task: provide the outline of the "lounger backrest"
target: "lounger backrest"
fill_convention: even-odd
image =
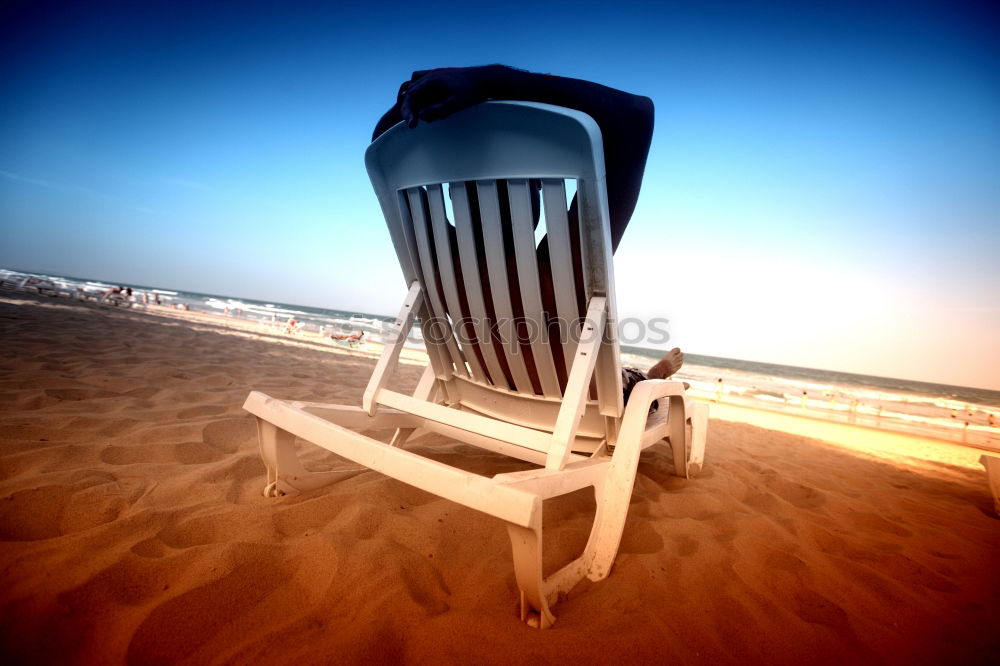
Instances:
[[[601,133],[595,122],[585,114],[556,106],[519,102],[488,102],[434,123],[421,123],[413,130],[400,123],[370,145],[365,159],[408,287],[417,280],[425,293],[418,315],[434,373],[446,388],[450,401],[480,412],[551,432],[566,383],[576,344],[550,344],[540,332],[558,335],[553,319],[562,322],[563,338],[578,339],[581,319],[592,296],[606,296],[608,318],[590,396],[579,433],[596,437],[614,426],[622,411],[610,237]],[[546,311],[537,248],[542,230],[536,232],[535,217],[542,217],[554,294]],[[576,189],[579,232],[570,229],[568,186]]]

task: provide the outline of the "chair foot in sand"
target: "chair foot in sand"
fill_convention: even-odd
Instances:
[[[299,460],[295,445],[295,435],[262,418],[257,418],[257,427],[261,457],[267,468],[267,482],[262,494],[267,497],[274,497],[317,489],[348,478],[369,469],[361,465],[354,465],[336,470],[315,472],[307,470]],[[347,427],[363,428],[397,428],[391,444],[399,447],[414,431],[416,427],[401,427],[412,422],[413,418],[397,413],[378,414],[378,418],[371,418],[360,408],[326,404],[298,402],[292,404],[311,414],[319,414],[329,422]]]

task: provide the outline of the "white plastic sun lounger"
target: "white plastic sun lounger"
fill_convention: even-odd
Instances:
[[[306,471],[296,456],[296,436],[369,468],[505,521],[511,539],[523,621],[545,628],[555,622],[550,607],[585,576],[595,581],[606,578],[617,555],[641,450],[665,440],[670,444],[676,473],[686,478],[701,469],[705,444],[707,406],[686,400],[681,382],[654,380],[639,382],[623,406],[602,145],[599,128],[589,116],[573,110],[533,103],[489,102],[411,130],[400,123],[370,145],[365,159],[409,290],[363,397],[363,407],[283,401],[254,391],[244,407],[257,416],[262,457],[268,468],[267,496],[313,489],[338,480],[344,473]],[[583,555],[545,578],[542,571],[542,502],[590,486],[596,494],[596,515]],[[405,450],[403,446],[416,428],[533,463],[537,468],[489,477],[463,471]],[[385,388],[407,336],[418,316],[430,363],[412,397]],[[514,319],[536,332],[557,315],[576,342],[556,346],[536,338],[519,344]],[[531,197],[539,181],[550,269],[538,259]],[[567,210],[566,181],[577,186],[579,233],[573,235]],[[551,270],[555,297],[546,317],[539,271]],[[365,436],[360,430],[396,428],[389,444]]]

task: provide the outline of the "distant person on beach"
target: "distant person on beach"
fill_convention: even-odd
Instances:
[[[488,100],[507,100],[546,103],[578,110],[589,115],[600,127],[603,138],[612,250],[617,249],[637,203],[653,131],[654,107],[650,99],[584,80],[528,72],[501,65],[488,65],[476,67],[444,68],[417,71],[399,86],[395,105],[381,117],[373,132],[373,141],[394,125],[404,121],[411,129],[421,122],[434,122],[462,110]],[[674,347],[647,374],[638,369],[623,369],[622,376],[625,396],[629,395],[634,384],[646,378],[666,379],[678,371],[683,363],[683,353]],[[542,296],[546,311],[554,312],[554,290],[551,280],[547,243],[543,240],[538,249]],[[569,374],[559,352],[552,355],[558,374],[564,378]],[[571,244],[579,247],[579,235],[575,224],[570,223]],[[571,222],[577,219],[577,201],[575,195],[568,211]],[[538,220],[538,190],[532,186],[533,209]],[[514,385],[509,369],[503,367],[509,387]],[[559,346],[562,342],[554,337],[552,343]],[[456,271],[456,278],[461,281],[461,271]],[[582,276],[577,275],[578,289]]]
[[[347,342],[350,347],[355,347],[361,343],[365,333],[364,331],[359,331],[349,334],[330,334],[329,336],[330,340]]]
[[[329,337],[334,340],[342,341],[346,341],[359,340],[364,336],[364,331],[358,331],[353,333],[347,334],[330,334]]]
[[[109,302],[116,306],[117,306],[127,301],[127,298],[124,294],[124,288],[120,286],[113,286],[106,291],[102,299],[102,302]],[[130,292],[127,296],[131,296]]]

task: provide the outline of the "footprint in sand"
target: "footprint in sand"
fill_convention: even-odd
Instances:
[[[844,561],[838,563],[838,568],[849,581],[860,588],[864,589],[866,595],[879,599],[890,604],[899,604],[908,603],[903,599],[912,592],[906,582],[902,584],[883,575],[882,567],[872,567],[864,562]]]
[[[849,519],[851,524],[860,530],[867,532],[872,531],[895,535],[901,537],[907,538],[912,536],[912,532],[901,526],[884,518],[873,512],[860,511],[852,510]]]
[[[106,437],[116,437],[129,432],[141,425],[139,420],[128,418],[116,419],[110,422],[102,419],[98,422],[104,425],[97,432],[98,435]]]
[[[893,579],[900,582],[908,580],[916,584],[936,591],[948,593],[956,593],[960,591],[959,587],[946,578],[936,573],[920,563],[902,555],[892,555],[879,559],[879,564],[887,570]]]
[[[68,501],[66,488],[58,486],[47,486],[20,491],[0,499],[0,541],[33,541],[58,537],[63,534],[60,526],[61,516]]]
[[[784,550],[772,549],[768,548],[764,558],[764,563],[767,570],[772,571],[782,571],[790,573],[800,573],[808,568],[804,561],[795,555]]]
[[[231,568],[229,572],[205,584],[164,600],[151,611],[133,635],[126,654],[126,663],[147,666],[176,663],[195,654],[221,632],[231,628],[242,617],[259,614],[258,606],[269,601],[276,603],[293,603],[293,597],[302,593],[301,588],[289,584],[299,564],[296,559],[287,557],[281,547],[241,544],[228,550],[224,558]],[[211,609],[211,613],[193,613],[192,609]],[[275,595],[288,598],[275,600]]]
[[[57,398],[39,393],[24,391],[24,395],[20,399],[14,407],[19,411],[29,411],[42,409],[58,403],[62,401]]]
[[[261,492],[265,485],[266,469],[258,453],[254,452],[240,455],[224,455],[217,463],[207,466],[206,470],[198,476],[197,482],[226,486],[225,500],[232,504],[242,504],[248,501],[261,499]]]
[[[842,557],[849,557],[850,549],[847,540],[843,537],[835,534],[823,527],[811,527],[810,532],[812,540],[821,552],[835,556]]]
[[[343,498],[328,494],[322,494],[296,503],[292,505],[274,509],[271,515],[271,523],[275,531],[282,537],[298,537],[317,533],[331,523],[345,506]]]
[[[170,580],[172,571],[175,567],[188,565],[193,558],[186,556],[177,557],[173,562],[142,560],[123,555],[114,560],[112,564],[98,572],[81,585],[59,595],[59,601],[65,608],[94,608],[96,599],[115,606],[135,606],[147,603],[163,592],[164,580]],[[185,562],[176,562],[178,558]]]
[[[11,405],[16,405],[23,397],[23,391],[2,391],[0,394],[0,404]]]
[[[215,421],[205,426],[202,431],[203,442],[211,448],[224,453],[235,453],[243,446],[255,447],[257,438],[256,428],[252,418],[240,418],[226,419]]]
[[[772,515],[779,513],[779,502],[775,494],[770,492],[758,491],[747,487],[742,499],[742,503],[747,506],[760,512]]]
[[[235,456],[224,456],[220,459],[220,463],[212,466],[199,476],[197,481],[210,484],[222,481],[245,482],[253,480],[259,480],[263,489],[266,468],[258,453],[253,452]]]
[[[214,373],[198,378],[198,383],[202,386],[206,387],[211,390],[216,390],[235,387],[237,383],[235,379],[229,375],[218,373]],[[198,369],[199,371],[210,370],[215,370],[216,368],[212,366],[207,366]]]
[[[156,539],[173,549],[184,549],[207,544],[244,541],[249,540],[248,531],[252,532],[257,524],[233,519],[232,514],[228,511],[224,513],[217,513],[197,516],[163,528],[156,535]],[[264,523],[260,523],[259,532],[269,532],[269,528]]]
[[[136,543],[130,548],[130,552],[144,558],[160,558],[164,556],[169,552],[167,546],[159,539],[154,537],[146,539]]]
[[[53,538],[86,530],[116,520],[122,512],[139,499],[148,490],[149,482],[133,479],[119,479],[112,474],[93,472],[74,473],[64,484],[55,484],[17,492],[0,500],[0,541],[33,541]]]
[[[775,474],[765,476],[768,488],[778,497],[800,509],[814,509],[826,504],[826,494],[816,488],[803,484],[787,480]]]
[[[366,540],[371,539],[379,533],[385,512],[377,508],[370,506],[357,506],[345,511],[341,514],[344,520],[348,522],[351,527],[356,538],[360,540]]]
[[[444,580],[440,571],[429,564],[427,559],[411,552],[402,564],[400,576],[411,599],[425,610],[430,617],[449,611],[450,605],[444,600],[451,594]]]
[[[166,397],[173,401],[184,403],[192,403],[198,405],[217,402],[220,398],[219,394],[206,391],[170,390]]]
[[[676,554],[681,557],[689,557],[696,554],[700,546],[699,540],[684,534],[673,534],[668,537],[674,545]]]
[[[181,410],[177,414],[177,419],[190,419],[205,416],[217,416],[227,411],[226,407],[213,405],[202,405]]]
[[[736,519],[731,516],[722,516],[714,518],[709,521],[712,530],[711,535],[714,540],[718,543],[723,544],[731,542],[742,533]]]
[[[153,444],[137,444],[118,446],[110,445],[102,449],[99,456],[101,461],[113,465],[147,464],[154,463],[179,463],[184,465],[209,463],[222,459],[223,455],[218,451],[200,442],[183,442],[179,443]]]
[[[151,386],[146,386],[131,390],[126,392],[125,395],[143,400],[148,400],[161,393],[162,389]]]
[[[800,590],[793,595],[795,604],[794,611],[797,616],[807,622],[828,626],[835,629],[850,631],[849,618],[847,613],[843,608],[816,592],[809,590]]]
[[[100,389],[86,388],[55,388],[55,389],[45,389],[45,395],[63,401],[78,401],[105,398],[117,397],[121,394]]]
[[[664,547],[663,539],[652,527],[647,521],[636,522],[630,521],[623,534],[619,549],[619,553],[646,554],[660,552]]]

